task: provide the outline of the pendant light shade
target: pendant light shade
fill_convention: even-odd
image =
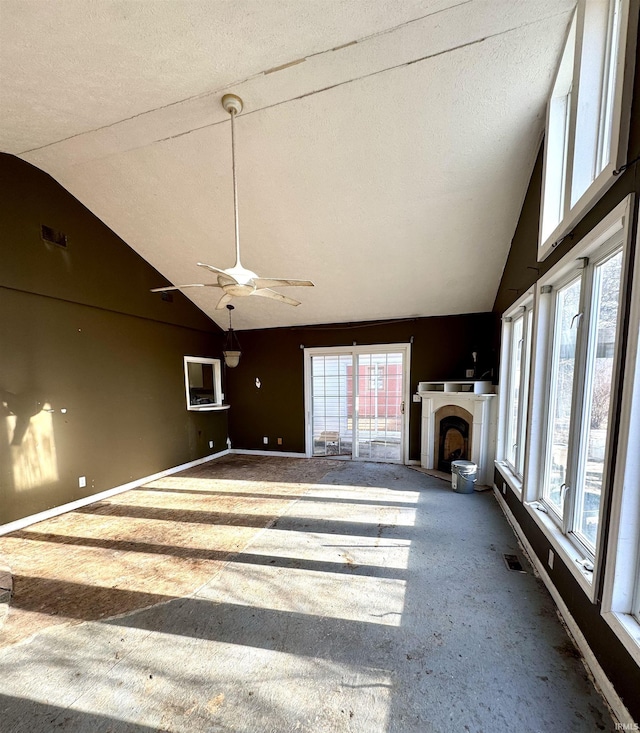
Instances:
[[[229,351],[225,351],[223,352],[225,363],[227,367],[232,368],[236,367],[239,363],[241,351],[237,350],[233,350]]]

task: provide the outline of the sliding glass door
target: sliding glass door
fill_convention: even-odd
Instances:
[[[353,448],[352,419],[353,391],[352,368],[352,357],[348,355],[314,355],[310,359],[312,391],[311,396],[312,406],[311,411],[312,417],[313,455],[334,456],[351,456]]]
[[[405,405],[408,388],[407,369],[409,345],[404,344],[391,347],[354,347],[350,349],[305,349],[306,402],[307,410],[307,456],[339,456],[372,461],[401,462],[406,461],[404,437],[406,433]]]

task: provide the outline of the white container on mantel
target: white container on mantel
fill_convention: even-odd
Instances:
[[[435,392],[457,394],[494,394],[494,387],[490,381],[471,380],[465,381],[449,381],[427,382],[419,382],[418,389],[418,393],[427,392]]]

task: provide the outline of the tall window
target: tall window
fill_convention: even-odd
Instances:
[[[636,662],[640,665],[640,449],[640,343],[640,252],[636,246],[634,274],[630,302],[629,325],[622,385],[621,406],[614,478],[612,494],[607,557],[602,606],[603,616],[624,644]]]
[[[503,416],[502,453],[501,458],[515,477],[522,482],[524,469],[529,377],[530,370],[533,296],[528,294],[510,311],[505,316],[503,324],[503,347],[507,350],[502,362],[500,380],[501,386],[501,412]]]
[[[624,243],[624,230],[619,229],[585,256],[575,259],[573,267],[544,288],[544,297],[551,298],[549,334],[551,340],[548,380],[547,422],[544,444],[544,464],[541,499],[562,532],[576,544],[587,564],[596,557],[601,501],[605,484],[611,429],[611,412],[616,346],[619,331]]]
[[[555,298],[555,321],[554,325],[550,385],[548,436],[545,459],[545,478],[543,487],[543,497],[561,519],[563,514],[563,490],[567,487],[568,453],[570,422],[573,403],[573,390],[575,370],[577,331],[579,320],[580,294],[582,281],[580,277],[574,277],[567,283],[558,288]]]
[[[623,98],[624,86],[624,67],[629,17],[629,0],[578,0],[578,5],[572,21],[547,107],[542,208],[540,223],[540,258],[545,257],[579,217],[599,198],[613,181],[613,170],[623,162],[626,151],[629,101]]]

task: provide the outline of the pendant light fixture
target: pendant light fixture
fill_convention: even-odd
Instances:
[[[224,359],[226,367],[233,368],[237,366],[241,355],[240,344],[233,330],[231,322],[231,312],[234,308],[234,306],[228,303],[226,306],[229,312],[229,329],[226,334],[223,352]]]

